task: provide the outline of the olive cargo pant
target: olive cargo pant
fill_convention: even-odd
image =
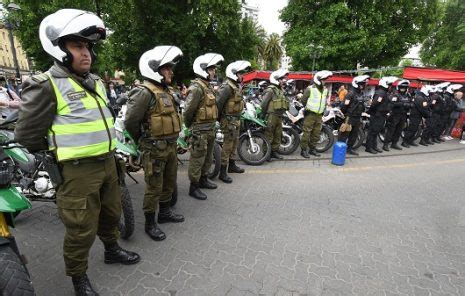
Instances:
[[[121,195],[115,158],[111,156],[101,160],[87,159],[79,161],[70,161],[62,163],[63,184],[59,186],[57,193],[57,199],[58,213],[65,227],[65,234],[63,248],[63,252],[67,276],[77,276],[85,274],[88,266],[88,254],[97,234],[103,243],[115,243],[119,235],[118,228],[121,212]]]
[[[170,202],[176,184],[177,176],[177,161],[176,142],[170,143],[165,143],[167,147],[159,147],[166,149],[161,149],[154,147],[149,150],[144,150],[143,155],[143,164],[145,175],[146,186],[144,195],[143,208],[144,213],[155,213],[158,209],[159,202]]]
[[[191,183],[198,183],[201,176],[207,176],[211,166],[213,158],[213,153],[215,142],[216,135],[214,129],[207,131],[201,131],[193,130],[192,135],[190,140],[191,144],[190,151],[190,158],[188,170],[188,175]]]
[[[267,118],[267,125],[265,129],[265,133],[264,134],[266,139],[270,142],[272,150],[272,152],[278,152],[279,148],[281,144],[282,136],[282,118],[278,116],[273,114],[269,114]]]
[[[228,165],[230,159],[234,159],[236,153],[238,142],[240,130],[240,120],[232,118],[231,119],[225,118],[221,120],[221,129],[224,135],[224,137],[221,155],[221,165]]]
[[[309,114],[305,115],[302,127],[303,132],[301,140],[301,149],[305,151],[308,147],[311,150],[315,149],[316,145],[320,139],[320,135],[322,127],[322,114],[317,114],[313,112],[309,112]]]

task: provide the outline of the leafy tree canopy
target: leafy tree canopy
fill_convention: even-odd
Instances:
[[[288,6],[284,8],[281,14],[281,19],[289,27],[284,34],[284,42],[287,54],[291,57],[294,70],[310,70],[312,63],[312,57],[315,53],[310,52],[309,44],[320,45],[324,47],[316,63],[316,69],[354,69],[359,62],[362,66],[374,67],[396,65],[401,57],[407,53],[410,47],[424,40],[431,30],[433,21],[437,16],[438,0],[395,0],[391,1],[369,0],[290,0]]]

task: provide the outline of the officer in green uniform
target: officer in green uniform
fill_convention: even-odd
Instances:
[[[244,169],[237,166],[234,159],[237,148],[240,129],[240,116],[244,108],[244,103],[242,99],[242,92],[240,88],[240,82],[242,82],[242,76],[251,66],[250,62],[241,60],[239,60],[228,65],[226,69],[226,75],[227,79],[221,86],[218,91],[217,103],[221,129],[224,135],[224,138],[221,155],[221,165],[219,179],[226,183],[232,183],[232,178],[226,173],[244,173]]]
[[[193,65],[194,72],[198,77],[190,83],[186,100],[186,107],[184,111],[184,123],[192,132],[188,174],[190,181],[189,195],[200,200],[204,200],[208,197],[199,188],[216,189],[218,185],[209,181],[207,177],[213,158],[213,152],[215,141],[215,127],[218,116],[215,94],[213,89],[209,83],[216,75],[216,68],[224,59],[220,54],[212,53],[207,53],[196,58]]]
[[[133,264],[141,260],[139,255],[122,249],[117,243],[118,233],[118,225],[121,213],[121,196],[114,153],[116,141],[113,123],[114,119],[109,108],[104,85],[99,77],[89,72],[95,57],[92,49],[95,43],[105,37],[106,29],[101,19],[89,12],[72,9],[62,9],[46,17],[40,25],[39,33],[43,48],[56,62],[46,73],[32,77],[23,83],[22,103],[15,132],[16,141],[23,145],[31,152],[49,150],[53,152],[57,160],[61,173],[62,181],[57,190],[57,201],[58,213],[66,229],[63,247],[66,275],[71,276],[76,295],[98,295],[93,289],[86,274],[89,251],[97,234],[105,247],[104,262],[108,264],[112,263]]]
[[[137,141],[142,152],[142,162],[144,167],[146,187],[144,196],[143,209],[145,217],[145,232],[155,241],[165,240],[166,236],[157,226],[154,218],[159,205],[158,223],[172,222],[177,223],[184,221],[184,217],[174,213],[170,207],[170,200],[176,184],[177,174],[177,161],[176,142],[181,126],[180,119],[175,106],[173,91],[169,86],[172,81],[173,73],[172,69],[182,56],[182,51],[174,46],[159,46],[144,53],[139,60],[139,70],[145,78],[144,82],[130,91],[125,118],[125,127],[129,134]]]
[[[320,155],[314,150],[319,140],[322,126],[322,117],[326,107],[326,103],[329,96],[329,92],[323,82],[334,74],[330,71],[323,70],[316,73],[313,77],[313,84],[307,87],[302,98],[302,103],[305,107],[303,126],[303,134],[301,140],[301,157],[308,158],[312,155],[319,157]]]
[[[283,159],[278,153],[278,150],[281,143],[282,131],[282,119],[284,112],[289,109],[289,102],[285,97],[283,91],[286,84],[286,78],[289,72],[283,69],[279,69],[279,70],[272,72],[270,76],[270,84],[264,92],[263,99],[261,104],[262,116],[264,116],[267,122],[267,126],[265,130],[265,137],[270,142],[272,150],[269,161],[273,158],[278,159]]]

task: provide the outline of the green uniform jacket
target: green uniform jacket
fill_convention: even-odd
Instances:
[[[188,90],[188,94],[186,98],[186,106],[183,115],[183,121],[186,127],[190,128],[193,124],[195,120],[195,116],[199,108],[200,104],[203,99],[204,95],[203,91],[200,86],[196,83],[191,83]],[[215,122],[211,123],[201,123],[202,127],[206,129],[214,129],[215,125]],[[209,81],[202,81],[208,85]],[[200,77],[192,81],[200,80]]]
[[[305,88],[303,95],[301,99],[301,103],[302,103],[304,107],[306,106],[310,95],[310,87],[306,87],[308,88]]]
[[[272,103],[272,100],[276,98],[276,94],[274,92],[272,88],[268,87],[264,92],[262,102],[260,106],[262,111],[263,116],[264,115],[268,115],[268,108],[270,103]],[[275,111],[271,112],[276,115],[281,116],[283,115],[285,111]]]
[[[221,120],[222,116],[224,116],[224,108],[226,103],[233,93],[233,89],[227,84],[223,83],[218,90],[217,101],[217,105],[219,117],[218,119]],[[233,81],[232,81],[235,85],[237,83]]]
[[[23,88],[21,96],[23,104],[20,107],[18,120],[16,124],[15,133],[15,141],[24,146],[31,152],[43,150],[48,150],[48,145],[46,137],[56,115],[57,101],[54,90],[49,78],[46,74],[40,74],[27,79],[23,84]],[[89,91],[96,94],[95,87],[95,82],[99,77],[90,73],[85,79],[71,73],[66,68],[55,63],[48,71],[55,77],[71,77]]]
[[[142,135],[143,131],[141,128],[142,125],[147,122],[147,113],[153,106],[154,108],[156,102],[151,91],[146,88],[142,86],[137,86],[131,90],[128,96],[127,107],[124,124],[125,128],[134,140],[138,142]]]

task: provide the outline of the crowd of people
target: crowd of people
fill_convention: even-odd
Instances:
[[[53,182],[57,185],[57,206],[59,215],[66,229],[63,247],[66,274],[71,277],[76,295],[98,295],[87,276],[89,250],[97,235],[104,244],[104,263],[120,263],[126,265],[139,263],[140,257],[137,253],[121,248],[118,243],[118,225],[121,213],[121,197],[118,181],[118,166],[114,156],[116,141],[113,115],[110,107],[118,96],[114,87],[106,88],[102,80],[90,70],[95,57],[94,45],[105,37],[106,30],[103,21],[93,13],[72,9],[62,9],[48,16],[41,22],[39,36],[43,48],[55,61],[47,72],[32,77],[24,82],[19,115],[15,130],[15,140],[33,153],[44,150],[53,152],[61,177]],[[170,208],[170,200],[177,180],[177,167],[176,142],[183,123],[190,129],[189,196],[199,200],[207,200],[207,195],[203,189],[214,189],[218,186],[207,177],[212,160],[216,121],[219,121],[224,138],[219,179],[227,184],[234,181],[229,174],[245,172],[235,161],[240,125],[240,116],[244,106],[241,81],[252,65],[247,61],[238,60],[226,66],[224,82],[215,90],[211,83],[217,76],[217,66],[225,60],[219,53],[206,53],[196,58],[192,68],[197,77],[181,89],[185,102],[184,113],[179,114],[173,89],[173,68],[183,56],[182,50],[173,45],[155,46],[142,54],[139,60],[139,69],[144,80],[135,84],[129,92],[124,124],[127,131],[137,142],[141,151],[145,182],[143,205],[145,233],[154,241],[164,240],[167,236],[157,225],[165,223],[182,223],[186,218]],[[448,136],[454,123],[452,113],[461,111],[458,101],[461,85],[449,85],[425,86],[412,97],[408,92],[409,82],[392,77],[383,77],[367,111],[371,116],[366,151],[374,154],[383,151],[377,147],[377,136],[388,122],[384,150],[399,149],[400,136],[407,123],[407,113],[410,114],[402,146],[415,146],[412,136],[422,119],[426,118],[426,126],[420,145],[442,141],[441,135]],[[301,153],[302,157],[320,156],[315,150],[322,124],[322,117],[328,102],[329,92],[326,82],[334,73],[320,70],[314,75],[312,84],[304,90],[301,101],[305,108]],[[283,114],[290,106],[285,94],[288,71],[280,69],[271,73],[268,86],[263,90],[261,108],[266,124],[265,135],[272,147],[271,159],[281,159],[278,150],[281,143]],[[341,105],[341,109],[347,118],[340,130],[340,140],[348,143],[348,153],[357,154],[353,147],[355,136],[360,125],[360,116],[366,110],[363,92],[369,76],[356,76]]]

